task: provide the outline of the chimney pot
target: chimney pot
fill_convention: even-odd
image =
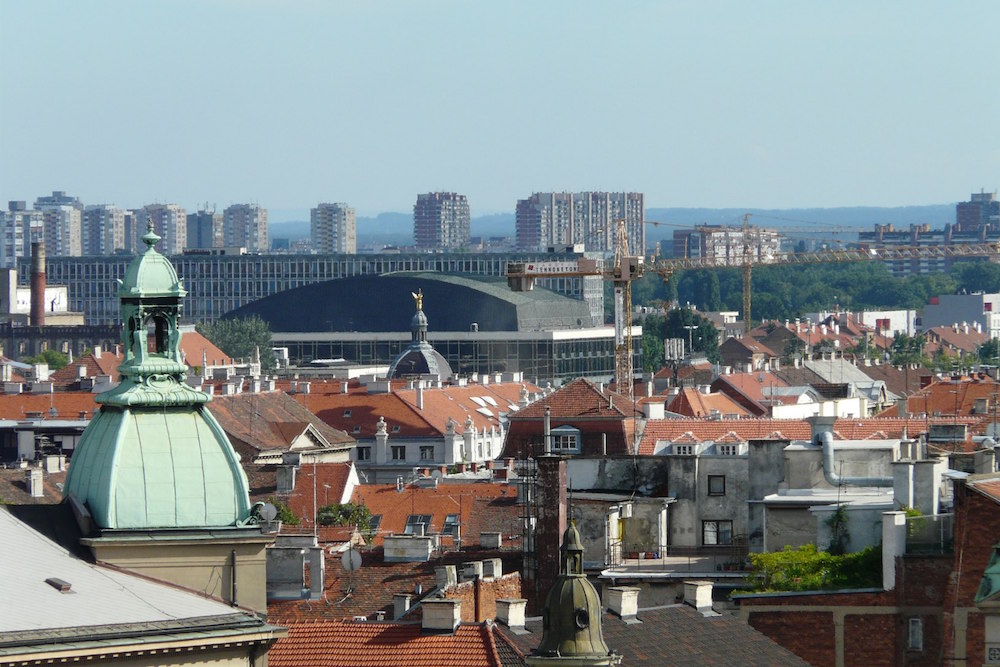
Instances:
[[[461,620],[461,605],[459,599],[426,599],[421,602],[423,615],[422,622],[422,630],[426,633],[452,634],[457,628]]]

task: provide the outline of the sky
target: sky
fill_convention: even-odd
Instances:
[[[155,202],[180,204],[189,209],[253,201],[274,211],[307,210],[320,201],[346,201],[362,215],[411,210],[418,192],[453,191],[467,195],[473,215],[513,212],[517,201],[537,191],[644,191],[647,207],[772,208],[923,205],[955,202],[1000,185],[1000,89],[995,79],[1000,3],[848,0],[833,2],[711,1],[592,2],[587,0],[495,1],[169,0],[109,1],[0,0],[0,201],[27,200],[61,189],[87,202],[136,207]]]

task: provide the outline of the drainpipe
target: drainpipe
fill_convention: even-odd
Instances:
[[[544,450],[545,454],[551,454],[551,438],[550,415],[550,407],[546,406],[544,414],[543,428]]]

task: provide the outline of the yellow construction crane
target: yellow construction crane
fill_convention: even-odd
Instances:
[[[738,268],[742,271],[742,291],[744,330],[748,333],[752,328],[751,305],[751,292],[752,270],[754,265],[769,265],[848,262],[863,261],[888,261],[914,259],[934,259],[964,257],[984,257],[996,262],[1000,256],[1000,244],[971,244],[881,247],[875,248],[860,244],[856,248],[823,250],[802,253],[780,252],[764,257],[758,257],[750,238],[751,230],[749,223],[750,213],[743,216],[743,246],[740,260],[723,257],[708,256],[704,257],[659,259],[650,268],[666,281],[677,271],[689,269]]]
[[[626,397],[629,401],[633,401],[633,351],[631,282],[643,275],[644,261],[643,256],[630,254],[625,219],[615,221],[616,231],[615,251],[612,267],[605,268],[603,260],[583,258],[573,261],[560,261],[527,263],[513,262],[507,265],[506,273],[509,287],[515,291],[527,291],[533,288],[535,280],[541,278],[599,276],[612,282],[614,297],[615,353],[615,380],[618,393]]]

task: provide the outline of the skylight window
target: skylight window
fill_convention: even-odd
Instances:
[[[486,403],[483,399],[483,398],[478,397],[474,396],[469,398],[480,407],[485,407]]]

